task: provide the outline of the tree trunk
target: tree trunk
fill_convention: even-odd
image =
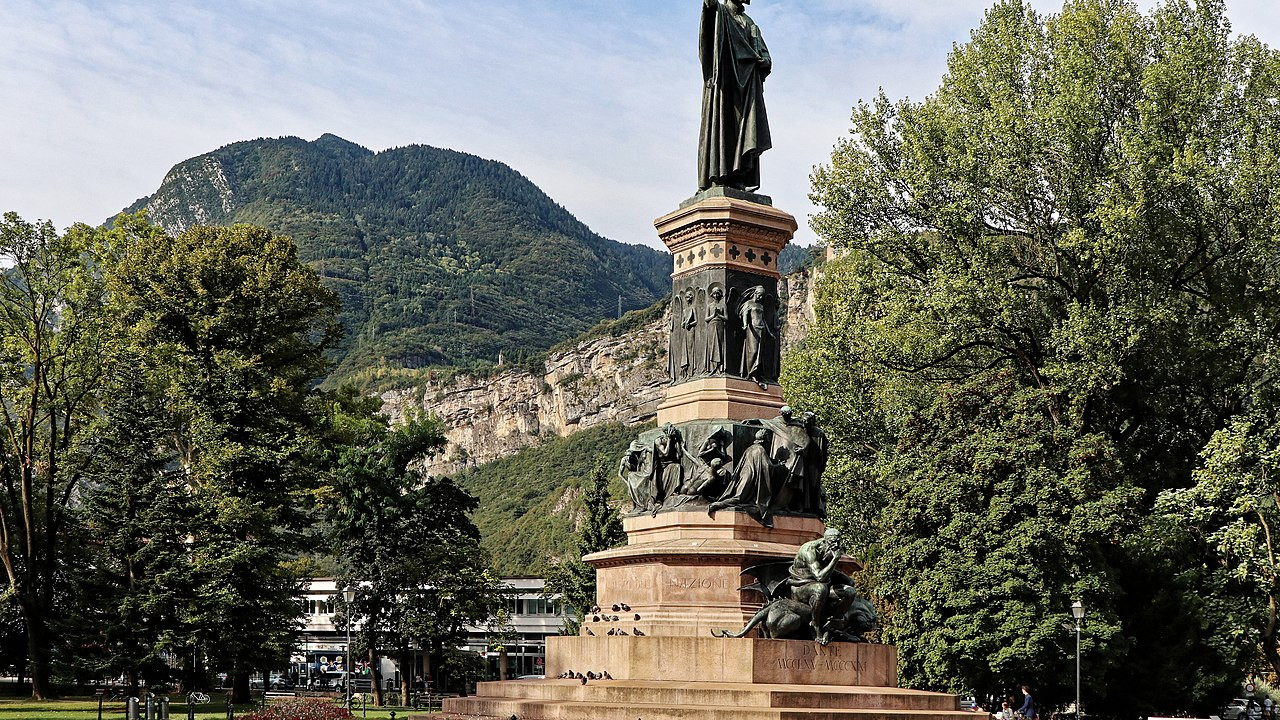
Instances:
[[[51,672],[48,643],[48,631],[44,618],[39,616],[39,611],[29,613],[24,607],[24,615],[26,619],[28,647],[28,661],[32,687],[32,699],[44,700],[51,698],[51,690],[50,686]]]
[[[400,707],[409,707],[410,686],[416,677],[416,669],[413,665],[412,654],[410,650],[406,649],[402,649],[399,654],[399,663],[401,670],[400,697]]]
[[[370,683],[375,705],[378,707],[384,706],[384,702],[379,659],[371,648],[368,653],[368,659],[370,671]]]
[[[238,669],[232,673],[232,702],[238,704],[247,704],[252,701],[250,683],[250,671],[242,671]]]

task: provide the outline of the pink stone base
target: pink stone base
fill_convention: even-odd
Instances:
[[[757,683],[796,685],[840,685],[870,687],[896,687],[897,648],[887,645],[836,643],[823,647],[812,641],[716,638],[708,637],[550,637],[547,642],[546,675],[553,678],[567,671],[607,673],[619,680]]]
[[[893,688],[874,687],[695,682],[687,681],[588,681],[549,679],[480,683],[476,696],[445,699],[443,716],[451,720],[507,720],[513,716],[523,720],[743,720],[975,720],[974,713],[959,710],[957,696]],[[432,720],[441,716],[413,715],[410,720]]]
[[[765,598],[756,591],[740,589],[755,579],[741,575],[744,569],[766,562],[792,560],[801,544],[821,536],[825,526],[818,518],[783,516],[775,517],[774,528],[767,528],[743,513],[722,511],[711,517],[704,511],[663,513],[655,517],[631,517],[624,520],[629,539],[628,546],[586,556],[584,560],[597,568],[597,601],[604,612],[587,616],[582,633],[605,637],[610,631],[634,634],[637,629],[646,636],[684,636],[706,638],[712,630],[740,630],[762,605]],[[861,569],[850,557],[840,566],[846,573]],[[624,605],[632,609],[613,611],[613,605]]]

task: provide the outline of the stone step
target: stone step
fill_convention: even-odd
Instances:
[[[770,708],[723,705],[667,705],[636,703],[616,703],[528,700],[474,697],[451,699],[445,705],[444,718],[451,720],[506,720],[513,716],[521,720],[660,720],[972,720],[974,714],[960,711],[893,710],[813,708]]]
[[[556,680],[555,679],[481,683],[478,688],[479,697],[557,701],[597,701],[609,703],[639,703],[669,706],[696,705],[724,705],[737,707],[879,709],[935,711],[954,711],[958,705],[955,696],[891,688],[867,688],[836,686],[806,686],[732,683],[659,683],[636,681],[589,681],[585,686],[579,680]]]

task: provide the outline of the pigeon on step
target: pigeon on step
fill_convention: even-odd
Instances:
[[[589,636],[594,636],[595,634],[590,628],[586,628],[585,633]]]
[[[635,636],[642,637],[645,635],[642,631],[637,628],[633,628],[633,632]]]
[[[622,611],[630,611],[631,607],[625,603],[621,603],[620,606]]]

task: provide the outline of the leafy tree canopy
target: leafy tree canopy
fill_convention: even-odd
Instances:
[[[1251,37],[1232,38],[1222,1],[1169,0],[1147,15],[1128,0],[1071,0],[1058,14],[1043,16],[1017,0],[1003,0],[952,54],[939,89],[923,101],[876,99],[854,109],[852,133],[813,177],[817,231],[843,253],[821,290],[819,318],[807,345],[789,357],[785,380],[793,405],[818,408],[833,438],[833,519],[865,541],[888,640],[904,643],[903,680],[916,686],[1000,692],[1024,682],[1043,687],[1042,701],[1065,700],[1072,639],[1062,625],[1073,597],[1082,597],[1090,612],[1085,639],[1086,705],[1116,715],[1210,710],[1242,670],[1238,643],[1208,642],[1232,618],[1199,601],[1195,579],[1175,572],[1204,562],[1204,549],[1147,520],[1159,491],[1190,486],[1201,453],[1219,431],[1232,427],[1269,379],[1274,340],[1280,327],[1280,204],[1280,56]]]

